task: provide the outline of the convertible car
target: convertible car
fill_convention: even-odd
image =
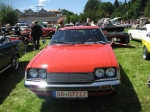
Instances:
[[[18,69],[19,65],[19,58],[23,57],[22,56],[23,51],[24,53],[24,45],[22,40],[18,40],[12,41],[8,38],[10,37],[2,36],[0,36],[0,74],[4,71],[8,69],[8,68],[12,68],[10,69],[14,70]]]
[[[90,96],[107,95],[114,94],[121,82],[120,79],[120,69],[114,52],[110,44],[101,30],[98,26],[71,26],[69,27],[64,27],[59,29],[53,36],[48,46],[47,46],[36,55],[28,64],[25,70],[25,79],[24,86],[39,96],[51,96],[55,98],[86,98]]]
[[[135,29],[132,29],[128,30],[128,33],[131,41],[132,39],[135,40],[142,41],[142,38],[146,36],[150,30],[150,23],[148,24],[147,24],[141,27],[139,24]]]

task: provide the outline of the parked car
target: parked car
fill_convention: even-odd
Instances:
[[[4,27],[0,28],[0,36],[5,35],[20,35],[21,34],[21,30],[20,27],[16,26],[7,26],[9,27]]]
[[[25,73],[25,79],[24,86],[32,91],[38,95],[51,96],[58,98],[86,98],[93,95],[95,96],[100,95],[107,95],[114,94],[120,84],[120,69],[114,52],[111,45],[107,40],[107,39],[98,26],[71,26],[69,27],[64,27],[59,29],[53,36],[48,46],[47,46],[36,55],[29,63],[26,68]]]
[[[45,37],[50,37],[50,39],[55,32],[55,28],[51,27],[52,28],[45,27],[42,25],[41,24],[42,32],[42,36]]]
[[[105,35],[109,41],[114,41],[114,39],[116,43],[117,42],[125,44],[129,44],[130,42],[129,36],[128,33],[125,32],[124,27],[120,26],[110,25],[112,24],[101,27],[102,30]]]
[[[150,59],[150,31],[147,35],[142,38],[142,42],[143,50],[143,59],[147,60]]]
[[[18,69],[19,65],[19,58],[23,57],[22,56],[23,51],[24,53],[24,45],[22,40],[20,40],[10,41],[9,37],[4,36],[0,36],[0,73],[1,73],[9,68],[12,68],[10,69],[14,70]]]
[[[55,28],[51,27],[52,28],[45,27],[42,25],[40,25],[42,30],[42,37],[50,37],[50,39],[55,32]],[[31,34],[31,28],[29,28],[25,29],[25,30],[20,33],[22,34],[28,34],[26,33]]]
[[[142,38],[145,37],[150,30],[150,24],[147,24],[141,27],[139,24],[135,29],[132,29],[128,30],[128,33],[129,35],[131,41],[132,39],[142,41]]]
[[[66,27],[74,26],[74,24],[67,24],[63,25]]]

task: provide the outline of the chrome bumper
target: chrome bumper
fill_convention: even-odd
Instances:
[[[111,80],[113,81],[97,82],[90,83],[78,84],[47,84],[46,82],[42,82],[26,81],[24,82],[24,86],[31,90],[45,91],[58,90],[88,90],[86,91],[91,90],[103,90],[110,89],[108,90],[115,89],[120,85],[120,82],[121,84],[120,80]]]

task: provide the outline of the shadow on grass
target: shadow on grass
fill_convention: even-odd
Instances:
[[[19,68],[15,71],[13,71],[13,72],[9,70],[9,69],[1,74],[0,75],[0,103],[1,105],[10,94],[13,89],[15,89],[17,84],[23,79],[25,75],[24,76],[25,67],[27,66],[28,62],[20,62],[19,64]]]
[[[113,44],[111,45],[113,49],[118,48],[136,48],[136,46],[128,45],[121,45],[117,44]]]
[[[140,112],[141,110],[141,106],[139,100],[135,91],[127,75],[121,66],[120,64],[121,74],[121,79],[122,83],[121,83],[120,87],[114,96],[104,96],[94,97],[90,97],[86,99],[59,99],[49,98],[43,102],[41,109],[41,112]]]

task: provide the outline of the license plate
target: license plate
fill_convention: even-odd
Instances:
[[[59,98],[84,98],[88,97],[88,92],[86,91],[53,91],[52,93],[54,97]]]

